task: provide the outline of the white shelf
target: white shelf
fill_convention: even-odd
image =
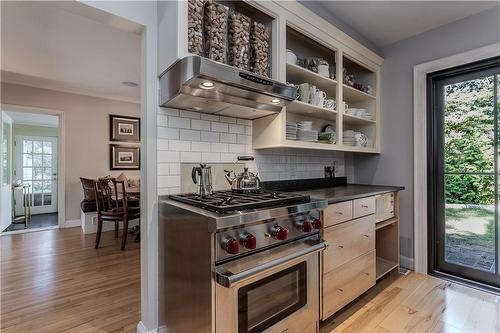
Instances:
[[[345,84],[343,84],[343,91],[344,101],[349,104],[350,103],[376,100],[376,96],[372,95],[369,94],[349,86]]]
[[[328,98],[332,98],[336,96],[336,91],[337,81],[323,76],[294,64],[286,63],[286,78],[287,82],[293,82],[294,84],[307,83],[314,85],[319,89],[325,91]]]
[[[357,125],[365,125],[376,124],[376,121],[374,120],[364,118],[350,115],[346,113],[342,114],[344,123],[348,124]]]
[[[294,101],[286,106],[286,111],[289,113],[297,114],[316,118],[335,121],[337,118],[337,111],[333,110],[329,110],[321,107],[306,103],[298,101]]]

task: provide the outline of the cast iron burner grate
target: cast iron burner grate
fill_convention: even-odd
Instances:
[[[208,210],[220,213],[224,213],[232,211],[240,211],[258,208],[263,208],[292,203],[309,201],[310,197],[308,195],[304,195],[289,193],[266,191],[258,191],[247,193],[243,193],[231,191],[216,191],[209,197],[203,198],[196,194],[192,193],[188,194],[170,195],[169,197],[174,200],[200,207]]]

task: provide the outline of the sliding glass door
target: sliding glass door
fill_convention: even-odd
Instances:
[[[430,271],[448,274],[497,288],[500,287],[499,260],[499,155],[499,110],[498,106],[500,75],[500,59],[494,59],[428,75],[429,111],[428,155],[429,163],[429,215]]]

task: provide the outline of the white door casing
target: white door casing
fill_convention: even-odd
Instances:
[[[12,120],[5,112],[1,111],[0,114],[0,189],[0,232],[9,226],[11,222],[12,200],[11,184],[12,180],[11,173],[12,175]]]

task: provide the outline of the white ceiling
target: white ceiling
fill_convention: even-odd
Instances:
[[[6,111],[7,115],[11,118],[14,124],[34,125],[43,126],[54,127],[58,127],[58,118],[57,116],[42,114],[35,113],[21,112]]]
[[[328,11],[334,16],[351,27],[358,33],[378,47],[382,47],[438,27],[478,13],[500,5],[500,1],[319,1],[317,7]]]
[[[140,36],[141,26],[133,23],[104,13],[75,1],[47,2],[1,1],[1,59],[2,81],[84,94],[134,102],[140,102],[140,87],[127,87],[121,83],[124,81],[140,82]]]

